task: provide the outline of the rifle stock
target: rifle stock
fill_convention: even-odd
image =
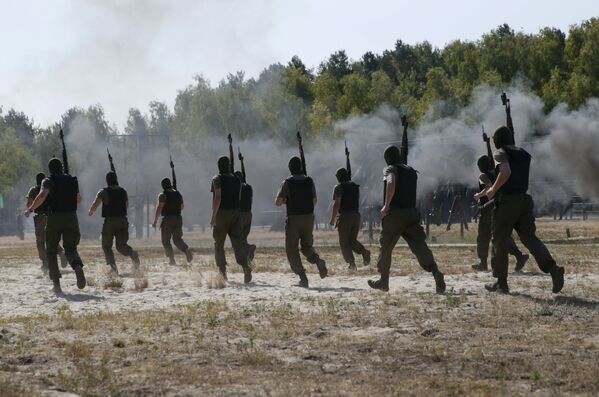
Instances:
[[[229,144],[229,153],[230,167],[230,171],[232,175],[235,171],[234,162],[234,153],[232,143],[232,135],[229,133],[227,137]]]
[[[300,158],[302,166],[302,171],[304,175],[307,175],[307,171],[305,158],[304,151],[302,143],[302,139],[301,134],[298,130],[297,133],[297,137],[299,148]]]
[[[64,173],[68,175],[70,174],[69,171],[68,158],[65,144],[64,135],[62,128],[61,127],[59,135],[62,145],[62,149],[63,167]]]
[[[506,116],[506,124],[509,129],[510,129],[512,136],[512,144],[515,144],[515,134],[512,117],[511,116],[511,105],[510,100],[505,92],[504,91],[501,95],[501,97],[502,103],[505,108]]]
[[[241,171],[242,175],[242,182],[245,183],[246,183],[246,172],[244,164],[244,158],[241,152],[239,146],[238,149],[238,158],[240,162]]]
[[[350,153],[347,146],[347,142],[345,140],[345,148],[346,164],[346,168],[348,175],[348,176],[351,181],[352,174],[351,170]]]
[[[113,159],[110,152],[109,151],[108,147],[107,150],[107,154],[110,166],[111,171],[116,174],[116,170],[113,161]]]
[[[487,152],[487,156],[488,156],[490,161],[493,161],[493,154],[491,146],[490,139],[486,133],[484,129],[484,125],[480,128],[482,128],[482,136],[483,140],[486,144]]]
[[[170,165],[172,173],[172,185],[175,190],[177,190],[177,181],[176,177],[175,168],[174,164],[172,160],[172,157],[170,157]]]
[[[402,140],[400,153],[401,155],[401,160],[402,164],[407,165],[408,159],[408,123],[407,118],[405,115],[401,117],[402,126],[403,126]]]

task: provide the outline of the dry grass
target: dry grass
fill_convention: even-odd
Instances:
[[[55,315],[0,318],[0,396],[39,396],[51,389],[92,396],[235,395],[452,395],[599,395],[599,286],[585,275],[599,275],[599,250],[592,239],[599,234],[598,222],[538,222],[542,236],[554,240],[548,247],[572,277],[562,294],[555,296],[546,291],[551,279],[532,275],[538,270],[532,260],[526,267],[526,275],[510,278],[513,295],[506,296],[452,289],[444,297],[414,289],[393,289],[390,294],[368,291],[346,291],[331,295],[312,294],[291,299],[254,300],[242,306],[230,302],[238,290],[229,287],[221,297],[147,311],[102,312],[83,316],[72,312],[67,302]],[[255,277],[266,271],[289,272],[280,234],[256,233],[259,249],[256,256]],[[457,277],[472,272],[470,266],[476,258],[474,245],[436,246],[432,248],[442,270]],[[191,272],[180,269],[191,277],[201,274],[205,288],[223,288],[225,283],[214,270],[208,235],[194,235],[197,261]],[[414,285],[431,282],[404,245],[396,250],[392,276],[405,276]],[[151,272],[164,269],[162,254],[155,241],[142,250],[146,274],[133,274],[133,285],[142,293],[152,293],[158,282],[154,278],[151,291],[145,291]],[[319,232],[316,239],[319,251],[337,277],[349,276],[331,232]],[[0,253],[7,267],[31,264],[34,256],[23,247],[3,246],[0,240]],[[84,243],[83,258],[101,258],[97,245]],[[89,271],[101,273],[103,259],[90,259]],[[437,239],[445,244],[458,237],[453,230]],[[578,239],[562,240],[566,225]],[[374,274],[374,266],[358,269],[358,275]],[[242,269],[232,264],[228,270],[236,274]],[[166,275],[160,287],[169,288],[169,279]],[[316,267],[306,264],[312,278]],[[469,232],[466,241],[473,242]]]

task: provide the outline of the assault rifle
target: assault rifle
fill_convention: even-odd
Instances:
[[[113,159],[110,152],[109,151],[108,147],[107,150],[107,154],[110,166],[111,171],[116,174],[116,170],[113,161]]]
[[[242,177],[242,182],[245,183],[246,183],[246,172],[244,164],[244,158],[241,152],[239,146],[238,148],[238,158],[240,162]]]
[[[401,121],[403,128],[401,147],[400,151],[401,163],[405,165],[407,165],[408,155],[408,132],[407,134],[408,127],[408,123],[407,118],[405,115],[401,117]]]
[[[350,153],[347,146],[347,142],[345,140],[345,148],[346,164],[346,168],[348,175],[348,176],[351,181],[351,168],[350,157]]]
[[[487,153],[487,157],[488,155],[490,161],[493,161],[493,154],[491,146],[490,139],[486,133],[484,127],[484,125],[481,126],[482,132],[482,137],[483,141],[486,143]]]
[[[512,144],[515,144],[515,134],[512,117],[511,116],[511,107],[510,100],[507,96],[505,92],[502,92],[501,97],[502,104],[505,108],[506,116],[506,124],[507,126],[510,130],[512,135]]]
[[[230,133],[229,133],[227,137],[229,144],[229,153],[230,167],[230,171],[232,175],[235,172],[234,167],[234,153],[232,143],[232,137]]]
[[[172,155],[170,158],[170,165],[172,173],[172,185],[175,191],[176,189],[177,191],[177,181],[176,177],[175,168],[174,164],[172,160]]]
[[[64,138],[64,134],[62,129],[61,127],[59,134],[60,139],[62,143],[62,151],[63,165],[63,169],[65,174],[69,175],[68,157],[67,154]]]
[[[299,151],[303,174],[307,176],[306,162],[305,159],[302,141],[301,133],[297,130],[297,138],[299,147]]]

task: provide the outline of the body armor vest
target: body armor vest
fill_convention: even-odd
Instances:
[[[396,177],[395,193],[390,204],[391,208],[403,209],[416,207],[417,176],[416,170],[406,165],[400,164],[393,165]]]
[[[529,184],[529,173],[530,169],[531,155],[526,151],[524,149],[513,146],[508,146],[503,148],[507,156],[511,171],[508,181],[501,187],[500,192],[506,194],[523,194],[527,192]],[[496,173],[499,174],[499,164],[496,169]]]
[[[253,196],[253,190],[250,184],[243,184],[241,188],[241,192],[240,207],[241,212],[250,212],[252,208]]]
[[[122,187],[116,186],[110,186],[103,189],[108,197],[108,204],[103,203],[102,208],[102,217],[127,217],[127,192]]]
[[[181,207],[183,200],[181,195],[178,191],[174,190],[166,190],[162,192],[165,194],[166,200],[161,213],[162,216],[181,216]]]
[[[351,181],[341,183],[342,189],[342,193],[339,212],[342,213],[359,212],[359,197],[360,199],[359,185]]]
[[[61,174],[56,175],[51,175],[49,179],[53,182],[53,188],[50,192],[46,200],[48,207],[48,213],[56,213],[75,212],[77,209],[77,200],[78,186],[77,179],[69,175]]]
[[[289,191],[288,197],[286,203],[287,215],[297,215],[312,214],[314,210],[313,197],[313,182],[310,177],[300,178],[288,177],[286,181]]]

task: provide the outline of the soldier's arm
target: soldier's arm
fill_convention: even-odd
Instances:
[[[331,214],[330,225],[333,226],[335,225],[336,218],[339,212],[341,199],[340,197],[336,197],[334,200],[334,203]]]
[[[222,195],[222,192],[220,188],[215,188],[213,193],[212,212],[210,224],[210,226],[214,226],[215,222],[216,215],[220,207]]]
[[[33,202],[33,200],[31,198],[27,197],[26,207],[29,208]]]
[[[285,204],[286,204],[287,191],[287,187],[286,182],[283,182],[277,194],[277,197],[275,201],[275,205],[280,207],[281,206]]]
[[[30,213],[34,211],[40,206],[43,204],[47,197],[49,192],[46,188],[42,187],[39,193],[28,208],[24,213],[25,216],[28,217]]]
[[[491,180],[485,175],[484,174],[479,178],[479,182],[481,182],[484,186],[484,188],[479,192],[473,195],[475,200],[480,200],[480,198],[485,197],[487,192],[492,186]]]
[[[90,207],[88,211],[88,215],[91,216],[93,215],[99,206],[102,202],[102,201],[99,195],[97,195],[94,201]]]
[[[162,195],[159,195],[158,202],[156,208],[154,220],[152,224],[152,227],[156,227],[158,219],[159,218],[163,208],[165,204],[165,202],[162,198]]]
[[[508,180],[511,174],[511,169],[508,162],[504,162],[499,165],[499,173],[495,182],[491,188],[487,191],[486,196],[491,200],[499,190]]]
[[[387,188],[386,189],[385,202],[383,208],[381,209],[381,213],[384,218],[388,213],[390,208],[390,204],[395,193],[396,178],[394,173],[389,173],[386,177]]]

